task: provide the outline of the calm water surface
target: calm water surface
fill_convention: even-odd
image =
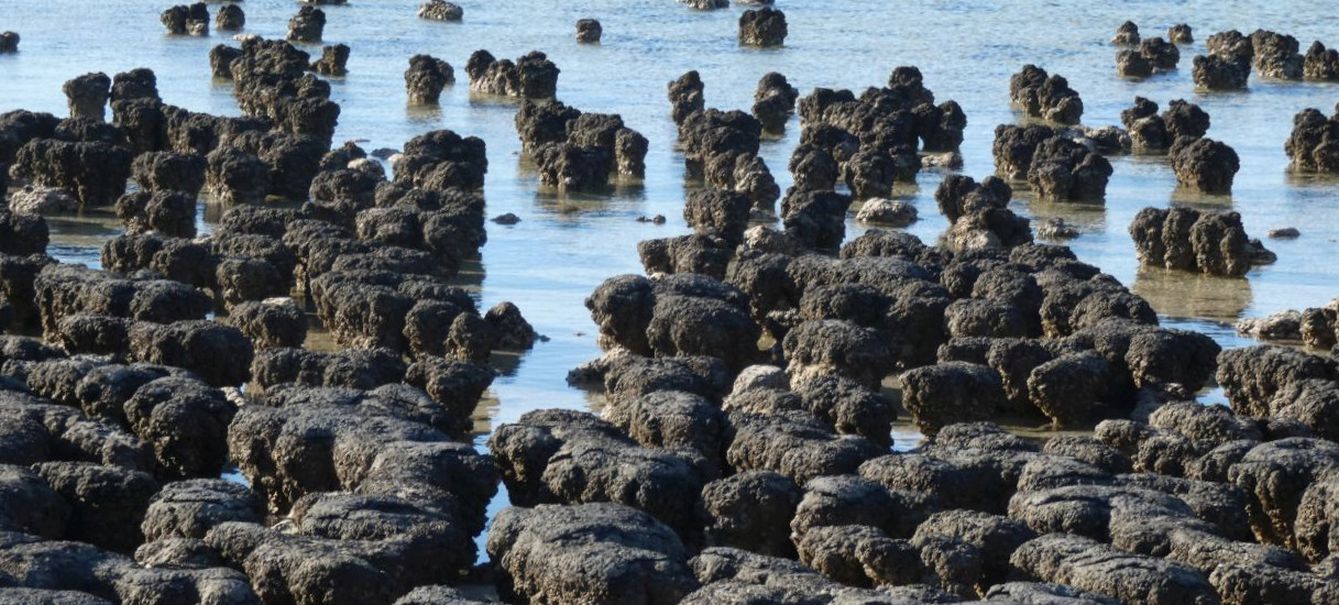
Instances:
[[[1251,80],[1249,92],[1204,94],[1194,92],[1189,65],[1209,34],[1227,29],[1269,29],[1297,36],[1304,51],[1313,39],[1339,45],[1339,15],[1302,1],[1073,2],[950,0],[894,3],[845,0],[777,3],[786,12],[790,33],[784,49],[754,50],[737,46],[738,7],[711,12],[692,11],[672,0],[457,0],[466,12],[461,24],[417,20],[415,0],[352,0],[347,6],[326,7],[325,41],[352,46],[348,77],[332,79],[333,99],[343,107],[335,141],[357,139],[364,148],[397,147],[418,133],[445,128],[487,140],[490,169],[485,190],[489,217],[512,211],[523,221],[511,227],[489,223],[488,243],[470,276],[483,306],[513,300],[548,341],[521,357],[501,360],[504,372],[476,413],[476,443],[482,445],[492,427],[538,408],[598,406],[598,401],[564,383],[567,370],[600,354],[583,299],[607,276],[642,271],[634,248],[639,240],[687,233],[681,214],[685,175],[665,97],[665,83],[692,68],[702,72],[708,107],[749,109],[758,78],[770,71],[783,72],[805,95],[816,86],[856,89],[883,84],[897,65],[918,65],[938,100],[956,99],[968,114],[963,173],[979,178],[992,173],[991,144],[995,125],[1019,120],[1008,104],[1008,77],[1029,61],[1068,78],[1085,102],[1085,125],[1119,124],[1119,113],[1139,94],[1160,103],[1186,97],[1213,116],[1209,136],[1234,146],[1243,164],[1231,196],[1202,196],[1179,190],[1165,157],[1116,157],[1105,204],[1040,204],[1018,191],[1013,209],[1037,220],[1057,216],[1079,226],[1084,234],[1070,243],[1082,260],[1101,266],[1151,302],[1168,325],[1205,331],[1225,346],[1250,344],[1230,329],[1235,319],[1325,303],[1339,294],[1333,252],[1339,248],[1339,182],[1290,175],[1282,148],[1296,111],[1316,106],[1328,114],[1339,98],[1335,85]],[[198,111],[238,116],[230,84],[211,80],[206,52],[216,43],[238,44],[218,31],[207,38],[165,37],[157,16],[171,1],[0,0],[0,27],[23,35],[19,55],[0,55],[0,111],[21,108],[67,114],[62,82],[87,71],[117,72],[140,66],[154,69],[164,101]],[[603,195],[564,195],[542,187],[519,151],[510,102],[471,97],[463,68],[469,53],[483,47],[502,58],[542,49],[561,69],[557,96],[583,111],[618,113],[651,141],[646,178]],[[1239,210],[1249,233],[1262,238],[1268,229],[1295,225],[1303,234],[1299,240],[1266,242],[1280,261],[1234,280],[1139,269],[1126,227],[1140,208],[1179,205]],[[1138,23],[1144,36],[1163,35],[1173,23],[1190,22],[1198,42],[1181,48],[1181,70],[1135,83],[1116,76],[1110,34],[1126,18]],[[51,253],[64,261],[97,264],[98,247],[120,227],[106,217],[54,219]],[[410,55],[428,52],[455,65],[457,80],[434,109],[408,106],[402,75]],[[899,186],[896,196],[918,205],[922,219],[907,230],[931,243],[946,226],[931,197],[943,173],[924,170],[914,186]],[[280,38],[299,5],[291,0],[246,0],[247,33]],[[763,142],[762,154],[784,189],[790,179],[784,168],[800,136],[796,119],[784,137]],[[577,45],[573,23],[582,17],[598,17],[605,27],[602,45]],[[914,446],[919,436],[907,425],[895,434],[898,450]],[[202,232],[223,210],[202,201]],[[634,219],[655,213],[670,219],[660,227]],[[864,229],[851,220],[848,238]],[[303,45],[316,56],[321,45]]]

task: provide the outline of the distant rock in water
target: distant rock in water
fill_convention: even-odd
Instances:
[[[1190,44],[1194,42],[1193,30],[1189,24],[1178,24],[1170,27],[1168,33],[1168,39],[1175,44]]]
[[[763,47],[773,47],[782,45],[788,33],[785,16],[782,11],[768,7],[764,7],[760,9],[745,11],[741,16],[739,22],[739,37],[740,43],[746,46]]]
[[[347,75],[346,66],[350,52],[350,47],[344,44],[323,46],[321,58],[311,64],[311,69],[317,73],[329,76],[342,76]]]
[[[208,36],[209,30],[209,15],[207,5],[202,2],[198,2],[190,5],[177,5],[166,10],[161,14],[160,19],[168,34],[175,35]]]
[[[1319,110],[1312,108],[1307,108],[1295,115],[1293,121],[1293,129],[1284,147],[1286,154],[1290,158],[1292,169],[1301,172],[1328,173],[1339,173],[1339,112],[1328,118]]]
[[[683,4],[691,8],[698,10],[712,10],[725,8],[729,8],[730,0],[678,0]]]
[[[519,98],[540,99],[553,98],[556,94],[556,86],[560,70],[543,52],[533,51],[521,57],[514,62],[506,59],[497,59],[486,50],[477,50],[470,56],[465,69],[470,79],[470,89],[475,92]]]
[[[602,35],[602,25],[598,20],[588,18],[578,20],[576,24],[576,38],[578,42],[587,44],[600,42]]]
[[[454,72],[452,66],[445,61],[423,54],[411,58],[409,67],[404,74],[406,89],[411,103],[422,104],[437,104],[441,92],[446,85],[454,83]]]
[[[1131,21],[1126,21],[1117,28],[1116,32],[1111,41],[1112,45],[1125,46],[1135,46],[1139,44],[1141,40],[1139,30],[1137,25]]]
[[[430,0],[420,6],[417,13],[418,17],[426,20],[449,21],[461,21],[463,17],[463,9],[459,6],[445,0]]]
[[[1058,75],[1050,75],[1043,69],[1034,65],[1027,65],[1018,73],[1013,75],[1010,80],[1010,96],[1013,103],[1024,110],[1025,115],[1063,124],[1078,124],[1083,113],[1083,104],[1077,92],[1070,88],[1066,79]]]
[[[221,31],[234,31],[243,29],[245,25],[245,14],[243,10],[239,5],[233,4],[228,4],[220,7],[215,19],[215,28]]]
[[[289,20],[288,27],[287,39],[294,42],[317,42],[321,41],[326,20],[326,15],[321,9],[305,4],[294,17]]]
[[[20,40],[20,34],[10,31],[6,31],[0,34],[0,54],[16,53]]]

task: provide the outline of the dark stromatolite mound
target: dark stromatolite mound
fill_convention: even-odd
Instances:
[[[204,188],[207,163],[199,155],[162,151],[144,153],[136,157],[132,164],[131,176],[140,186],[141,190],[154,191],[170,190],[184,192],[194,197]]]
[[[41,216],[32,214],[13,212],[8,209],[0,209],[0,237],[0,254],[22,257],[44,254],[50,238],[48,224]],[[31,299],[31,295],[23,298]]]
[[[258,523],[263,521],[264,505],[249,488],[224,479],[191,479],[167,484],[149,500],[142,527],[145,539],[150,542],[172,538],[204,538],[212,528],[227,522],[243,522]]]
[[[228,4],[220,7],[215,18],[215,28],[221,31],[236,31],[245,28],[245,14],[242,8],[235,4]]]
[[[1119,46],[1137,46],[1140,42],[1140,35],[1138,27],[1134,22],[1127,20],[1117,27],[1116,32],[1111,40],[1111,44]]]
[[[1302,80],[1304,60],[1299,53],[1299,41],[1292,36],[1265,30],[1257,30],[1250,35],[1253,54],[1252,60],[1255,70],[1264,77],[1287,80]]]
[[[420,135],[406,142],[403,152],[393,164],[395,171],[395,183],[414,186],[422,189],[447,190],[454,188],[470,191],[482,188],[488,165],[485,142],[477,137],[463,137],[450,130],[437,130]],[[439,207],[445,204],[434,204]]]
[[[364,494],[402,495],[452,514],[476,532],[483,528],[484,507],[496,489],[497,475],[491,460],[474,452],[469,446],[451,441],[441,432],[419,421],[432,411],[431,405],[416,411],[403,405],[411,402],[396,396],[406,388],[398,384],[372,391],[294,387],[282,389],[266,398],[277,407],[260,404],[243,406],[229,429],[229,449],[258,495],[267,501],[272,511],[284,511],[305,495],[353,488]]]
[[[1304,56],[1303,69],[1303,76],[1306,80],[1321,81],[1332,81],[1339,80],[1339,50],[1328,48],[1319,41],[1314,41]]]
[[[1025,65],[1023,70],[1011,77],[1010,86],[1010,96],[1013,103],[1023,109],[1026,115],[1062,124],[1078,124],[1083,112],[1083,105],[1077,92],[1070,88],[1066,79],[1058,75],[1050,75],[1045,70],[1033,65]]]
[[[207,36],[209,31],[209,16],[207,4],[201,2],[188,5],[178,5],[165,10],[160,16],[160,20],[169,34],[178,35]]]
[[[182,283],[160,279],[125,279],[79,265],[51,265],[44,268],[34,283],[37,305],[41,312],[43,329],[54,335],[60,320],[66,316],[81,313],[100,314],[146,321],[163,322],[202,319],[213,306],[209,297]]]
[[[74,195],[82,206],[110,206],[125,190],[125,184],[130,175],[133,156],[125,149],[103,142],[70,142],[51,139],[35,139],[19,149],[14,170],[38,185],[65,189]]]
[[[782,45],[787,34],[787,26],[785,16],[782,11],[769,7],[765,7],[755,10],[746,10],[741,16],[739,22],[739,40],[742,45],[758,47],[773,47]]]
[[[339,387],[367,390],[403,380],[408,366],[397,354],[385,349],[357,349],[326,353],[294,348],[272,348],[261,351],[256,357],[252,366],[253,379],[261,389],[281,384],[290,383],[316,387]]]
[[[321,145],[318,155],[328,150],[340,110],[339,105],[330,100],[330,83],[310,73],[310,55],[297,49],[288,41],[252,37],[242,41],[242,55],[232,60],[229,68],[235,84],[234,93],[245,115],[255,118],[267,119],[276,132],[314,137]],[[304,9],[320,10],[306,5]]]
[[[845,216],[853,200],[850,196],[831,191],[811,190],[802,190],[792,187],[782,201],[781,216],[786,234],[808,248],[819,250],[836,250],[845,236]]]
[[[585,504],[574,506],[541,506],[530,509],[512,508],[503,510],[496,519],[488,541],[488,552],[502,572],[500,593],[537,603],[580,602],[598,604],[637,602],[652,605],[672,605],[697,588],[698,584],[687,564],[687,552],[674,533],[651,517],[634,509],[614,504]]]
[[[1223,386],[1234,411],[1241,415],[1253,417],[1270,417],[1282,411],[1281,407],[1293,404],[1307,390],[1319,396],[1324,389],[1318,388],[1337,377],[1332,360],[1292,349],[1269,345],[1259,346],[1225,351],[1220,356],[1217,380]],[[1318,426],[1322,433],[1331,433],[1334,429],[1327,426]]]
[[[141,566],[128,556],[99,549],[91,545],[72,541],[51,541],[20,533],[6,533],[3,538],[4,557],[0,561],[0,570],[21,588],[5,589],[3,598],[15,597],[17,603],[72,603],[82,605],[97,603],[156,603],[162,605],[184,605],[209,602],[258,605],[262,602],[249,585],[248,577],[240,571],[219,566],[191,568],[166,566],[150,568]],[[90,594],[105,596],[106,600],[92,598]]]
[[[1225,143],[1207,138],[1200,138],[1183,145],[1180,138],[1173,146],[1171,152],[1171,162],[1179,184],[1186,187],[1211,194],[1230,194],[1234,177],[1240,166],[1240,161],[1235,151]]]
[[[798,90],[790,84],[784,75],[776,72],[770,72],[762,77],[755,94],[752,112],[762,125],[765,132],[776,133],[783,132],[785,123],[793,113],[799,94]]]
[[[880,454],[880,449],[872,440],[853,435],[838,435],[825,423],[807,412],[784,411],[768,414],[746,413],[731,413],[730,418],[735,430],[735,436],[726,453],[728,463],[737,470],[771,470],[790,477],[800,484],[819,476],[852,473],[862,462]]]
[[[1137,152],[1159,152],[1169,149],[1178,141],[1186,138],[1197,139],[1204,136],[1210,125],[1210,116],[1197,105],[1181,100],[1174,100],[1169,103],[1167,109],[1159,115],[1157,104],[1143,97],[1136,97],[1134,106],[1121,112],[1122,122],[1127,129],[1131,138],[1132,148]]]
[[[517,113],[515,123],[525,149],[535,161],[543,183],[569,190],[598,190],[603,188],[613,176],[619,174],[640,178],[645,172],[645,156],[650,143],[643,135],[625,126],[621,116],[614,114],[585,113],[556,101],[534,102],[527,99],[523,101]]]
[[[150,230],[172,237],[190,238],[196,235],[195,216],[195,198],[181,192],[169,191],[150,192],[142,190],[121,196],[115,206],[117,217],[126,225],[129,232],[141,232]]]
[[[871,390],[877,390],[883,378],[894,370],[895,360],[892,352],[876,330],[847,321],[830,319],[805,321],[788,332],[784,340],[783,349],[788,361],[788,371],[794,381],[801,382],[803,378],[835,375],[848,378]]]
[[[1207,56],[1201,55],[1195,56],[1193,60],[1193,76],[1196,86],[1202,89],[1213,90],[1240,90],[1245,89],[1251,70],[1249,59],[1245,57],[1228,58],[1218,54],[1211,54]]]
[[[238,407],[226,398],[223,392],[194,378],[166,376],[144,384],[124,404],[125,419],[132,431],[151,446],[158,461],[158,476],[170,478],[217,476],[228,462],[226,442],[227,427]]]
[[[1327,118],[1319,110],[1308,108],[1295,115],[1293,121],[1293,129],[1284,147],[1294,170],[1306,172],[1334,173],[1339,171],[1339,162],[1335,159],[1336,149],[1339,149],[1339,121],[1333,117]]]
[[[608,344],[618,344],[638,353],[651,353],[661,356],[683,356],[706,355],[723,359],[731,368],[742,369],[758,357],[756,342],[761,330],[747,312],[746,297],[737,289],[704,276],[669,277],[653,282],[640,277],[626,276],[609,279],[589,297],[586,304]]]
[[[1310,438],[1293,437],[1259,444],[1252,448],[1237,462],[1229,468],[1227,479],[1248,495],[1248,511],[1252,530],[1260,542],[1294,548],[1298,546],[1295,525],[1304,494],[1313,483],[1333,473],[1339,464],[1339,447],[1327,440]]]
[[[1021,522],[1001,516],[974,511],[952,510],[933,514],[917,527],[910,543],[921,551],[921,557],[945,589],[968,595],[984,593],[991,587],[1007,579],[1011,569],[1008,564],[1009,557],[1024,543],[1036,537],[1035,533]],[[978,561],[977,565],[963,563]]]
[[[77,77],[66,82],[62,88],[67,98],[71,117],[82,117],[94,119],[99,121],[103,120],[105,113],[105,107],[110,97],[111,80],[106,74],[99,72],[94,72]]]
[[[941,211],[949,219],[950,227],[942,236],[944,247],[959,252],[975,250],[1009,249],[1033,241],[1029,221],[1016,215],[1007,208],[1012,192],[1008,184],[997,178],[989,177],[978,183],[969,177],[954,175],[945,179],[936,191],[935,196]]]
[[[579,19],[576,23],[576,38],[579,43],[591,44],[600,42],[603,31],[602,25],[598,20],[589,18]]]
[[[804,492],[791,479],[773,471],[750,471],[708,483],[701,494],[706,518],[706,543],[710,546],[729,546],[767,555],[783,557],[794,556],[795,549],[790,539],[790,522]]]
[[[510,97],[537,99],[551,98],[555,96],[559,69],[543,52],[533,51],[513,61],[506,59],[495,59],[487,50],[478,50],[471,55],[466,66],[466,73],[470,76],[470,91]]]
[[[675,80],[667,83],[668,97],[670,101],[672,118],[676,124],[682,125],[685,119],[693,113],[704,109],[704,85],[697,71],[689,71]]]
[[[704,480],[698,453],[685,449],[664,449],[643,447],[625,436],[615,426],[589,414],[559,410],[544,410],[525,414],[517,423],[500,426],[490,440],[490,449],[499,463],[512,503],[522,506],[541,504],[577,504],[595,502],[611,502],[630,506],[647,512],[691,540],[700,534],[697,524],[697,504]]]
[[[323,10],[311,5],[303,5],[299,10],[297,14],[288,21],[288,28],[287,39],[291,41],[312,43],[321,41],[323,30],[326,23],[326,16]]]
[[[987,366],[957,362],[948,362],[916,369],[902,375],[903,393],[903,404],[909,411],[920,430],[928,434],[934,434],[941,428],[950,424],[992,419],[1004,404],[1004,393],[1000,377]]]
[[[21,38],[18,33],[10,31],[0,32],[0,54],[11,54],[17,52],[19,43]]]
[[[1010,181],[1025,181],[1032,165],[1034,152],[1040,144],[1056,135],[1056,130],[1047,126],[1036,124],[1020,126],[1002,124],[996,127],[992,150],[995,162],[995,174]]]
[[[1146,208],[1139,213],[1129,227],[1129,231],[1136,244],[1136,250],[1142,263],[1147,265],[1226,276],[1242,276],[1259,260],[1261,247],[1259,243],[1248,238],[1241,224],[1240,216],[1234,212],[1200,212],[1186,208],[1175,208],[1168,210]]]
[[[226,522],[212,529],[203,541],[216,550],[229,565],[245,570],[253,579],[256,592],[269,602],[387,603],[418,586],[460,574],[476,554],[465,525],[448,512],[393,495],[366,495],[334,492],[310,495],[296,503],[282,532],[252,523]]]
[[[1153,557],[1126,553],[1096,541],[1067,534],[1049,534],[1023,544],[1011,557],[1010,563],[1027,577],[1070,585],[1083,590],[1111,597],[1123,602],[1137,602],[1152,605],[1192,603],[1198,605],[1211,605],[1219,602],[1218,595],[1204,574],[1189,566]]]
[[[321,58],[311,64],[311,69],[317,73],[329,76],[343,76],[347,74],[346,66],[351,48],[344,44],[323,46]]]
[[[34,466],[34,470],[70,505],[70,516],[65,529],[65,536],[118,552],[130,552],[144,540],[140,528],[150,499],[159,488],[158,482],[148,473],[129,469],[86,462],[46,462]]]
[[[1027,176],[1028,181],[1039,198],[1047,200],[1101,201],[1105,196],[1106,183],[1113,170],[1107,159],[1090,150],[1082,144],[1062,137],[1053,137],[1040,143],[1034,151]]]
[[[1144,78],[1156,73],[1174,70],[1179,62],[1180,54],[1176,46],[1160,37],[1152,37],[1145,39],[1138,43],[1138,48],[1133,50],[1124,50],[1118,53],[1116,60],[1118,73],[1122,76],[1136,78]]]
[[[1249,61],[1254,55],[1252,37],[1243,34],[1237,30],[1229,30],[1210,35],[1205,41],[1207,49],[1211,54],[1233,59],[1244,58]]]
[[[404,75],[407,92],[412,103],[427,104],[436,104],[441,92],[446,85],[454,83],[454,71],[448,62],[427,55],[421,54],[411,57],[409,66]]]
[[[1182,23],[1174,25],[1169,28],[1167,38],[1172,42],[1176,44],[1189,44],[1194,42],[1193,30],[1190,25]]]

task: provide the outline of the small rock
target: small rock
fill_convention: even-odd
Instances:
[[[393,156],[399,153],[397,150],[389,148],[378,148],[369,153],[370,155],[375,158],[383,160],[388,160]]]
[[[8,202],[9,209],[15,213],[34,214],[41,215],[75,211],[78,207],[78,201],[69,193],[62,189],[29,185],[13,193]]]
[[[18,49],[18,45],[20,41],[20,37],[18,33],[10,31],[0,33],[0,54],[16,53]]]
[[[1296,311],[1284,311],[1261,318],[1242,318],[1235,325],[1236,331],[1240,334],[1257,338],[1271,340],[1301,340],[1301,314]]]
[[[515,225],[521,221],[520,217],[512,213],[505,213],[492,219],[493,222],[503,225]]]
[[[1248,248],[1252,264],[1271,264],[1277,261],[1277,255],[1273,252],[1264,247],[1262,242],[1258,239],[1251,239],[1248,243]]]
[[[662,215],[656,215],[652,217],[640,216],[636,219],[638,222],[647,223],[647,222],[659,225],[666,223],[666,218]]]
[[[1297,228],[1290,227],[1282,228],[1269,230],[1267,233],[1268,238],[1273,239],[1294,239],[1300,237],[1300,232]]]
[[[922,168],[940,168],[954,170],[961,169],[963,165],[963,159],[960,152],[955,151],[939,153],[927,153],[921,157]]]
[[[1045,220],[1036,227],[1037,235],[1042,238],[1055,240],[1072,239],[1077,237],[1081,234],[1077,228],[1067,223],[1062,218],[1054,217]]]
[[[431,0],[421,5],[417,14],[419,18],[430,20],[447,21],[461,21],[463,17],[463,9],[459,6],[453,3],[442,0]]]
[[[597,19],[579,19],[576,24],[576,38],[579,43],[596,43],[600,42],[602,35],[602,25]]]
[[[856,219],[862,222],[888,225],[898,227],[904,227],[916,221],[918,217],[916,207],[904,201],[881,198],[874,198],[864,202],[857,215]]]

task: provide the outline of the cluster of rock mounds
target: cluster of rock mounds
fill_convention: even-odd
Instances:
[[[18,602],[231,603],[411,603],[444,595],[476,564],[475,544],[500,478],[491,459],[464,442],[476,404],[495,376],[488,359],[495,349],[527,350],[538,337],[514,305],[505,302],[483,313],[469,293],[447,282],[486,240],[482,195],[487,163],[483,140],[435,130],[411,139],[394,159],[395,178],[354,143],[330,149],[337,109],[303,53],[285,42],[252,38],[237,51],[210,53],[216,68],[232,77],[245,118],[223,118],[165,105],[150,70],[80,76],[65,85],[73,118],[15,110],[0,117],[0,161],[22,186],[0,213],[0,328],[43,337],[0,336],[0,490],[7,494],[0,506],[0,600]],[[59,262],[47,254],[50,233],[41,213],[81,206],[113,206],[126,231],[103,245],[100,270]],[[196,234],[197,202],[202,189],[231,204],[208,236]],[[311,310],[342,349],[334,353],[305,349]],[[272,194],[302,202],[297,208],[254,205]],[[218,479],[235,466],[246,483]],[[102,122],[110,101],[113,123]]]
[[[626,126],[618,114],[584,113],[557,100],[533,101],[527,99],[522,101],[514,119],[523,150],[535,162],[542,183],[564,190],[599,190],[619,177],[642,178],[645,172],[645,157],[649,147],[649,141],[637,131]]]
[[[1257,30],[1247,35],[1234,29],[1211,35],[1205,40],[1209,55],[1197,55],[1194,60],[1194,79],[1197,86],[1210,90],[1244,90],[1253,68],[1261,77],[1282,80],[1336,81],[1339,77],[1339,51],[1327,48],[1321,41],[1314,41],[1304,54],[1299,52],[1299,41],[1292,36],[1265,30]]]
[[[1180,53],[1176,45],[1193,43],[1193,33],[1189,25],[1180,24],[1169,27],[1167,39],[1159,36],[1141,38],[1137,24],[1127,21],[1119,26],[1111,42],[1115,45],[1128,48],[1119,51],[1116,57],[1117,72],[1122,76],[1139,79],[1145,78],[1157,73],[1175,70],[1179,61]]]
[[[872,401],[827,400],[815,390],[817,376],[835,374],[859,390],[855,368],[829,365],[813,373],[811,353],[788,347],[783,366],[749,366],[735,373],[727,360],[688,354],[650,357],[628,350],[616,351],[572,374],[575,379],[601,381],[607,397],[602,418],[583,412],[543,409],[499,428],[489,443],[514,506],[499,513],[487,544],[507,601],[702,603],[763,599],[767,602],[876,603],[983,601],[1091,603],[1327,603],[1338,595],[1331,536],[1333,475],[1339,449],[1324,433],[1336,428],[1326,417],[1327,393],[1339,392],[1333,362],[1286,349],[1265,347],[1221,352],[1216,373],[1233,404],[1230,410],[1177,399],[1173,389],[1147,387],[1129,418],[1100,422],[1092,436],[1057,436],[1039,443],[1018,438],[987,422],[954,420],[917,449],[896,454],[840,427],[850,419],[870,416]],[[1208,380],[1217,346],[1202,347],[1195,368],[1183,365],[1188,336],[1150,326],[1122,335],[1109,320],[1090,336],[1102,351],[1074,368],[1101,363],[1113,346],[1128,346],[1128,370],[1138,380]],[[615,297],[635,305],[628,278],[616,278],[592,295],[593,314],[605,327],[624,329],[627,317],[606,316]],[[657,317],[664,300],[682,300],[688,282],[646,283]],[[943,382],[966,394],[983,386],[961,374]],[[1094,377],[1069,373],[1055,385],[1065,388]],[[1274,394],[1278,389],[1307,394],[1305,405]],[[971,362],[949,362],[921,368],[952,371]],[[709,297],[706,282],[691,287]]]

